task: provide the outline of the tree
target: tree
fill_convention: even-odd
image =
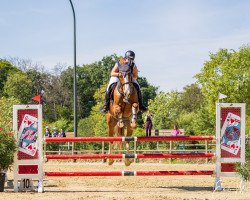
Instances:
[[[206,108],[204,105],[204,97],[199,86],[196,84],[190,84],[192,85],[188,85],[183,88],[183,92],[180,93],[180,110],[178,114],[177,122],[179,126],[185,130],[185,134],[190,135],[202,135],[202,134],[206,135],[210,135],[214,133],[214,126],[212,125],[213,121],[212,122],[210,118]]]
[[[177,91],[173,91],[168,93],[162,92],[159,93],[154,100],[150,100],[149,102],[149,106],[148,107],[151,112],[153,116],[153,124],[156,129],[163,129],[170,128],[174,125],[173,124],[177,122],[177,119],[180,112],[180,95]]]
[[[238,52],[233,50],[221,49],[215,54],[211,53],[210,56],[210,60],[206,61],[200,73],[195,76],[197,79],[197,83],[202,86],[202,92],[204,96],[205,102],[208,108],[208,112],[215,117],[215,103],[218,99],[218,92],[222,93],[228,96],[226,100],[228,102],[243,102],[247,104],[247,110],[248,116],[250,113],[250,51],[250,46],[246,46],[240,48]]]
[[[9,62],[6,60],[4,60],[0,59],[0,96],[4,95],[3,94],[3,89],[9,75],[13,73],[20,72],[20,70],[14,66]]]
[[[92,107],[96,104],[94,97],[95,92],[104,84],[108,84],[107,83],[110,77],[110,72],[118,58],[116,55],[114,55],[104,57],[101,61],[86,65],[84,65],[78,69],[78,80],[79,96],[81,106],[80,109],[80,117],[85,117],[89,115]]]
[[[19,100],[20,100],[21,103],[26,104],[30,102],[33,94],[32,93],[32,83],[31,81],[25,73],[21,72],[16,72],[16,73],[9,75],[6,82],[4,86],[4,94],[8,97],[13,97]]]
[[[27,75],[30,81],[31,79],[32,83],[32,94],[35,95],[39,95],[42,90],[45,90],[46,86],[47,83],[49,78],[47,77],[50,76],[46,73],[44,73],[34,69],[28,69],[26,72]]]
[[[145,77],[138,77],[138,79],[137,80],[140,86],[142,92],[143,100],[146,106],[148,106],[148,102],[149,100],[153,100],[156,97],[158,88],[157,86],[154,86],[149,83]]]
[[[182,110],[188,112],[192,112],[196,111],[200,109],[204,103],[204,97],[199,86],[196,84],[190,84],[192,85],[188,85],[183,88],[183,92],[180,94]]]
[[[77,94],[78,104],[78,117],[83,118],[89,116],[92,108],[96,103],[94,98],[94,94],[102,85],[107,83],[110,77],[110,72],[118,58],[116,55],[112,55],[105,57],[100,61],[80,66],[77,67],[77,86],[78,90]],[[71,97],[71,103],[73,106],[73,69],[69,67],[69,68],[62,72],[60,77],[62,81],[62,85],[63,89],[69,93],[66,95]]]
[[[102,114],[100,111],[100,109],[102,105],[102,101],[104,100],[104,96],[103,94],[106,90],[107,85],[105,84],[101,86],[101,88],[96,91],[94,95],[94,99],[97,103],[96,105],[92,107],[91,112],[89,116],[85,118],[80,120],[78,126],[79,132],[81,136],[107,136],[108,133],[107,132],[106,115]]]
[[[207,111],[206,107],[202,107],[194,112],[190,112],[184,111],[179,113],[177,120],[176,120],[179,126],[185,130],[185,134],[190,135],[214,135],[215,133],[215,122],[213,116],[209,115],[208,111]]]
[[[4,128],[6,132],[11,132],[13,128],[13,105],[17,105],[21,103],[20,102],[17,98],[16,100],[14,97],[7,98],[5,97],[0,97],[0,108],[1,112],[0,117],[0,128]]]

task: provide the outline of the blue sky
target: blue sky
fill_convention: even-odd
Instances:
[[[245,0],[150,0],[72,0],[75,7],[77,23],[77,64],[81,65],[100,60],[103,56],[115,53],[122,56],[126,50],[134,50],[136,54],[136,62],[142,76],[146,77],[150,83],[160,87],[162,91],[180,90],[186,85],[195,82],[193,76],[200,71],[205,61],[209,59],[209,52],[217,52],[219,48],[237,49],[244,44],[249,44],[250,38],[250,1]],[[0,0],[0,58],[13,57],[28,59],[41,64],[50,70],[59,63],[73,65],[73,21],[71,8],[68,0],[16,0],[6,1]]]

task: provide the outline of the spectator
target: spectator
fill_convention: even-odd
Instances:
[[[59,133],[58,137],[66,137],[66,135],[64,131],[62,130],[64,129],[60,129],[60,133]]]
[[[176,125],[175,123],[174,128],[171,132],[172,136],[177,136],[181,134],[182,133],[179,129],[177,123]]]
[[[151,132],[153,124],[152,123],[152,116],[148,110],[146,117],[145,115],[145,117],[146,125],[145,123],[146,134],[147,138],[149,136],[151,136]]]
[[[53,128],[54,133],[53,131],[53,137],[58,137],[59,132],[58,132],[56,128]]]
[[[51,137],[52,135],[48,127],[46,127],[45,133],[45,137]]]

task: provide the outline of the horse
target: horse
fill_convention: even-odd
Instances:
[[[119,75],[119,80],[114,89],[113,94],[113,101],[110,102],[109,107],[109,111],[107,115],[108,135],[109,137],[113,137],[116,133],[117,136],[124,136],[125,129],[126,127],[126,135],[127,137],[131,136],[133,131],[137,126],[137,114],[139,110],[139,107],[137,91],[132,81],[133,76],[131,67],[123,61],[123,63],[118,67],[120,76]],[[113,142],[109,142],[109,154],[111,154],[113,146]],[[133,162],[126,158],[125,161],[125,165],[128,166]],[[126,142],[126,152],[130,151],[129,150],[129,142]],[[113,159],[109,159],[108,162],[109,165],[112,165],[114,161]],[[121,147],[121,142],[119,146]]]

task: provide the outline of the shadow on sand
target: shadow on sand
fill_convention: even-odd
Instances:
[[[167,187],[157,187],[159,188],[174,189],[189,191],[214,191],[214,187],[207,187],[201,186],[203,187],[189,186],[169,186]]]

